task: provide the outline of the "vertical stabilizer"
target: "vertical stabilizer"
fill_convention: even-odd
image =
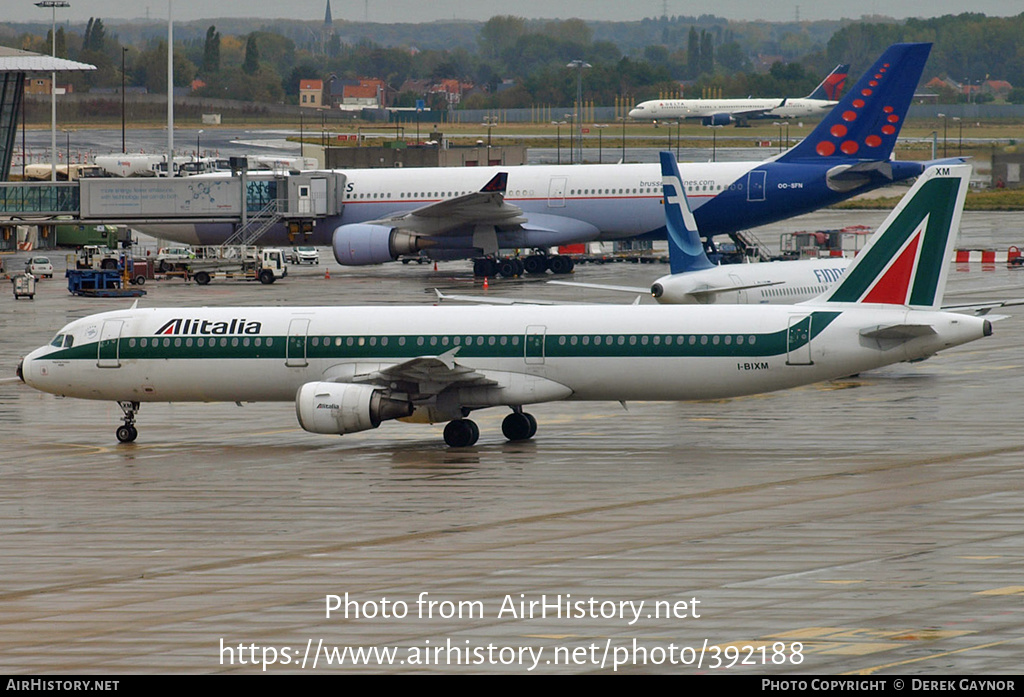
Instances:
[[[940,309],[960,223],[971,171],[971,165],[943,165],[929,167],[860,252],[838,283],[825,293],[808,303],[871,303],[908,306],[914,309],[929,310]]]
[[[890,46],[876,62],[806,138],[778,158],[779,162],[803,161],[808,162],[847,162],[851,160],[884,161],[889,160],[930,51],[931,43],[907,43]]]
[[[665,211],[671,273],[675,274],[705,269],[714,267],[706,255],[696,222],[690,208],[675,158],[671,152],[661,151],[660,155],[663,184],[663,200]]]
[[[840,64],[805,98],[830,101],[838,101],[841,95],[847,79],[850,66],[849,64]]]

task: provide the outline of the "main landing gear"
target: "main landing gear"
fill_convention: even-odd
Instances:
[[[138,436],[138,432],[135,426],[135,416],[140,406],[140,402],[118,401],[118,404],[124,413],[124,424],[116,430],[116,436],[119,442],[126,443],[134,442]]]
[[[566,274],[572,272],[574,266],[574,262],[571,257],[563,255],[532,254],[526,257],[505,257],[487,256],[474,259],[474,275],[478,277],[510,277],[521,276],[525,273],[530,274],[542,274],[549,270],[555,274]]]
[[[520,408],[516,408],[502,421],[502,432],[509,441],[529,440],[537,433],[537,422],[534,416],[525,412]],[[469,447],[475,444],[479,437],[479,428],[475,422],[465,418],[450,421],[444,428],[444,439],[446,444],[451,447]]]

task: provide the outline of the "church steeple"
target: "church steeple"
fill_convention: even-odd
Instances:
[[[330,0],[327,0],[326,7],[324,23],[325,29],[330,30],[332,29],[332,15],[330,3]]]

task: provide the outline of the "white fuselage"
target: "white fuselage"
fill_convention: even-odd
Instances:
[[[376,220],[476,191],[501,171],[509,174],[504,201],[525,211],[534,227],[576,231],[576,241],[614,240],[657,230],[664,226],[660,165],[656,163],[606,165],[529,165],[502,167],[416,168],[336,170],[347,178],[342,212],[319,223],[310,244],[331,244],[330,234],[339,226]],[[717,163],[680,164],[688,196],[695,209],[732,187],[745,185],[744,176],[757,162]],[[230,224],[138,224],[140,230],[156,237],[195,245],[218,244],[234,230]],[[266,243],[283,244],[289,241],[269,234]]]
[[[801,260],[743,264],[729,264],[706,269],[662,276],[652,286],[652,293],[660,304],[683,304],[687,303],[708,304],[720,303],[733,304],[794,304],[815,298],[826,290],[842,276],[852,260],[844,258],[822,258]]]
[[[983,319],[950,313],[915,311],[893,306],[821,306],[619,306],[483,307],[437,306],[130,309],[99,314],[71,322],[50,344],[31,353],[23,362],[23,380],[39,390],[77,398],[141,402],[202,401],[292,401],[303,384],[320,381],[352,382],[419,357],[448,355],[457,367],[478,371],[498,386],[463,398],[461,404],[474,408],[567,399],[580,400],[689,400],[753,394],[839,377],[901,361],[917,359],[988,334],[989,326]],[[897,340],[864,337],[886,325],[928,325],[933,331]],[[438,397],[424,383],[418,388],[424,401]]]
[[[729,114],[741,117],[747,115],[751,118],[797,118],[822,115],[836,105],[837,101],[803,98],[787,99],[784,104],[782,99],[749,99],[675,99],[651,100],[643,102],[629,112],[631,118],[642,120],[651,120],[705,118],[720,114]]]

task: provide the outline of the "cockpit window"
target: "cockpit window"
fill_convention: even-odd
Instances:
[[[51,346],[58,348],[70,348],[73,344],[73,335],[58,334],[50,343]]]

